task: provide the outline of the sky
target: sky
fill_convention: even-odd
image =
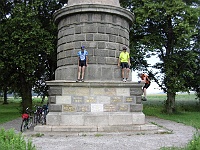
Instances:
[[[156,84],[153,80],[151,83],[151,84],[147,90],[147,94],[154,94],[163,93],[162,89],[161,91],[160,89],[157,84],[157,82]],[[152,65],[153,65],[158,62],[159,62],[159,58],[156,57],[158,56],[152,56],[149,58],[147,58],[147,62]],[[132,80],[133,82],[137,82],[141,80],[138,76],[139,75],[137,75],[139,71],[135,70],[137,71],[132,71]]]

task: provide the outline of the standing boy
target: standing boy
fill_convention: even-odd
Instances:
[[[84,81],[83,78],[84,80],[85,67],[87,67],[88,63],[88,53],[85,48],[85,46],[81,46],[81,51],[80,51],[77,53],[78,57],[78,78],[76,82],[84,82]]]
[[[129,76],[130,68],[130,64],[131,66],[130,62],[130,58],[129,53],[126,51],[127,49],[124,45],[123,50],[120,54],[118,61],[118,66],[120,67],[121,65],[122,69],[122,78],[123,82],[126,82]]]

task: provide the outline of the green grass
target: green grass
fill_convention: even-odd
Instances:
[[[199,102],[194,94],[180,94],[176,96],[176,103],[177,113],[170,115],[163,113],[164,103],[164,102],[166,99],[166,95],[149,95],[148,97],[148,101],[144,102],[143,101],[144,107],[143,111],[145,115],[150,116],[154,116],[168,120],[171,120],[179,123],[183,123],[194,127],[200,129],[200,107]]]
[[[14,98],[9,98],[8,101],[9,104],[3,104],[3,99],[0,99],[0,124],[10,121],[19,117],[21,117],[21,113],[20,112],[21,108],[20,103],[21,105],[21,99],[17,98],[16,99]],[[36,105],[41,105],[41,99],[39,98],[34,98],[33,101],[33,106]],[[45,102],[44,104],[46,104]]]

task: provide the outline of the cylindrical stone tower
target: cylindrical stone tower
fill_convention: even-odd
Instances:
[[[55,75],[56,80],[62,80],[75,81],[77,78],[77,53],[82,45],[84,45],[89,54],[88,56],[89,60],[88,66],[85,72],[85,81],[121,81],[121,69],[117,65],[119,54],[122,49],[124,45],[128,48],[129,44],[129,29],[132,22],[134,18],[133,14],[124,8],[120,7],[119,0],[68,0],[68,5],[65,7],[57,11],[54,15],[55,22],[58,26],[58,36],[57,59],[57,69]]]

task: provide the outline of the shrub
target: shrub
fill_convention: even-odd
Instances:
[[[26,141],[25,140],[21,133],[17,134],[14,131],[14,129],[6,130],[3,128],[1,129],[0,130],[0,149],[3,150],[36,150],[35,146],[33,146],[32,142],[30,140]]]

